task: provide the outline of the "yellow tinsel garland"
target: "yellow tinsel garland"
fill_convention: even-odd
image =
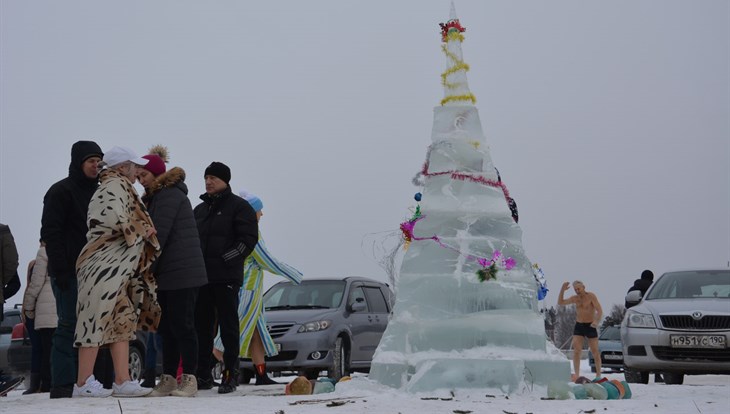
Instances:
[[[451,101],[470,101],[474,104],[476,103],[476,99],[474,95],[471,93],[463,95],[451,95],[446,97],[441,100],[441,105],[443,105]]]
[[[448,89],[455,89],[459,87],[461,83],[452,83],[447,81],[448,76],[462,70],[466,72],[470,70],[469,65],[462,60],[459,59],[456,55],[449,51],[446,45],[442,45],[442,50],[447,57],[453,62],[453,65],[446,70],[441,74],[442,80],[442,85]],[[471,93],[460,95],[451,95],[447,96],[441,100],[441,106],[452,101],[471,101],[474,105],[476,102],[476,97]],[[462,34],[458,32],[450,32],[447,36],[447,41],[463,41],[464,38]]]

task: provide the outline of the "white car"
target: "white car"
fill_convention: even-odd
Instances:
[[[621,326],[625,380],[631,383],[647,383],[651,372],[663,373],[666,384],[683,384],[684,375],[717,374],[730,374],[730,269],[717,270],[693,270],[664,273],[649,289],[643,299],[639,291],[629,292],[626,297],[627,303],[639,303],[627,310]]]

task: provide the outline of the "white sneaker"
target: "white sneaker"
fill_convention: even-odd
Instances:
[[[139,397],[144,396],[152,392],[153,388],[145,388],[140,386],[139,381],[135,380],[129,380],[119,385],[114,382],[112,390],[113,390],[112,396],[119,397]]]
[[[103,388],[103,386],[100,382],[95,379],[94,375],[90,375],[86,380],[84,385],[80,387],[76,384],[74,384],[73,392],[71,397],[107,397],[112,394],[112,390]]]

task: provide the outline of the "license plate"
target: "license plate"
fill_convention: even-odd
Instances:
[[[670,335],[670,346],[677,348],[726,348],[726,339],[724,335]]]
[[[623,360],[622,355],[610,354],[606,354],[602,357],[606,360]]]
[[[275,347],[277,352],[281,352],[281,344],[277,343],[275,343]]]

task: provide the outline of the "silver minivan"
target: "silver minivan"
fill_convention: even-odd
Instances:
[[[664,273],[648,290],[643,299],[639,291],[629,292],[626,297],[627,303],[638,303],[627,310],[621,325],[624,371],[627,382],[647,383],[650,372],[663,372],[666,384],[683,384],[684,375],[703,374],[730,374],[730,269],[717,270],[693,270]]]
[[[387,284],[364,277],[346,277],[335,279],[305,279],[299,286],[287,281],[276,283],[264,294],[263,301],[268,330],[276,344],[279,354],[266,360],[267,371],[278,372],[294,372],[314,380],[324,370],[330,378],[338,379],[355,371],[369,372],[373,355],[386,328],[394,301],[394,295]],[[250,359],[241,359],[242,379],[245,383],[252,375]]]

